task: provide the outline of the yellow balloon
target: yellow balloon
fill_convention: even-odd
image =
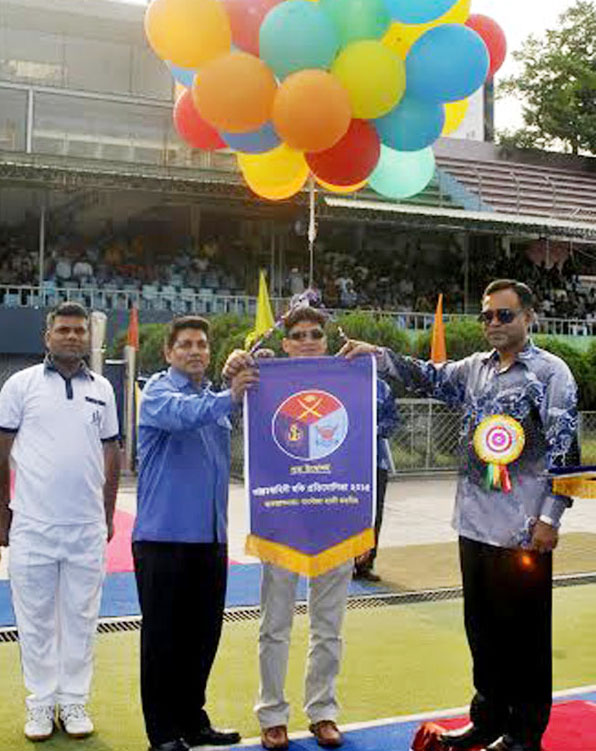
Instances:
[[[397,22],[392,23],[382,40],[383,44],[395,52],[403,59],[405,59],[409,50],[418,38],[431,28],[447,23],[465,23],[470,14],[471,0],[459,0],[452,8],[439,18],[424,24],[405,24]]]
[[[309,169],[303,153],[290,148],[287,144],[283,143],[276,148],[263,154],[250,154],[238,153],[237,158],[240,169],[248,185],[257,195],[272,200],[281,200],[295,195],[305,184],[309,174]]]
[[[225,6],[217,0],[152,0],[145,13],[145,30],[149,43],[159,57],[181,67],[196,68],[231,49],[231,29]]]
[[[452,102],[445,103],[445,123],[442,131],[442,135],[445,136],[450,134],[457,130],[465,118],[469,107],[469,99]]]
[[[356,192],[367,185],[368,180],[365,180],[353,185],[347,186],[340,186],[331,184],[326,182],[315,176],[315,179],[318,184],[326,190],[333,193],[343,194],[347,194]]]
[[[344,48],[336,59],[332,67],[332,72],[340,81],[349,94],[353,118],[371,119],[383,116],[393,109],[403,96],[406,87],[405,68],[403,60],[385,45],[376,40],[364,40],[351,43]]]

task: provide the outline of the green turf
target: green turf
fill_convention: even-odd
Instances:
[[[341,722],[355,722],[466,704],[470,694],[469,664],[461,620],[461,600],[349,611],[344,629],[345,653],[338,689],[343,707]],[[130,751],[146,749],[138,695],[138,633],[102,635],[98,640],[95,680],[91,706],[97,729],[96,735],[86,741],[71,741],[59,734],[39,748],[64,751],[75,748],[87,751]],[[256,736],[258,729],[252,710],[258,684],[256,645],[258,623],[254,622],[226,624],[209,691],[209,707],[214,723],[238,728],[245,737]],[[555,687],[560,689],[593,683],[596,672],[596,584],[557,590],[555,594]],[[24,690],[22,686],[17,645],[0,645],[0,751],[22,751],[34,748],[22,735]],[[305,617],[297,617],[295,621],[288,679],[288,696],[293,708],[290,730],[303,730],[307,724],[301,709],[302,685],[306,648],[307,622]]]
[[[414,545],[381,547],[375,567],[382,578],[383,584],[396,591],[407,591],[457,586],[461,585],[458,548],[458,542],[446,542]],[[553,562],[555,575],[589,572],[596,571],[596,534],[579,532],[562,534]]]

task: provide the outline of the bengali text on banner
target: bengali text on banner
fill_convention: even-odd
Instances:
[[[310,577],[317,576],[369,550],[374,544],[374,521],[376,489],[376,370],[374,358],[366,356],[350,361],[333,357],[260,360],[260,385],[248,393],[245,406],[245,473],[250,525],[246,550],[262,560]]]

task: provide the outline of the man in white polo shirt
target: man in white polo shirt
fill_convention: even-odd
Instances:
[[[9,574],[20,642],[24,680],[28,690],[25,735],[31,740],[44,740],[53,734],[56,706],[63,729],[72,737],[84,737],[93,732],[93,725],[85,709],[92,675],[92,651],[104,574],[106,541],[113,535],[113,517],[119,477],[118,422],[113,388],[105,378],[90,372],[84,361],[90,340],[88,312],[79,304],[65,302],[48,315],[45,341],[48,353],[44,363],[24,369],[9,378],[0,392],[0,545],[10,545]],[[16,472],[14,491],[10,500],[10,459]]]

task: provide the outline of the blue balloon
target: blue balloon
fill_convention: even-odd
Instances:
[[[385,0],[387,7],[392,18],[399,22],[407,24],[422,24],[432,21],[441,17],[456,4],[457,0]]]
[[[489,54],[486,45],[480,36],[473,30],[460,24],[444,24],[430,29],[415,42],[406,58],[406,77],[408,94],[418,99],[433,102],[443,102],[458,101],[466,98],[480,88],[486,79],[489,69]]]
[[[384,196],[392,199],[399,200],[411,197],[421,192],[433,178],[435,170],[435,163],[433,151],[429,148],[414,152],[399,152],[381,144],[381,155],[377,166],[369,178],[369,184],[375,191]]]
[[[166,60],[166,64],[175,80],[186,87],[191,88],[197,71],[195,69],[183,68],[174,64]]]
[[[258,154],[267,152],[275,148],[281,144],[281,140],[274,129],[272,124],[268,122],[258,130],[245,133],[238,133],[220,132],[222,138],[229,147],[235,151],[252,154]]]
[[[267,14],[261,26],[259,39],[260,57],[273,71],[280,80],[297,71],[308,68],[329,69],[340,47],[338,34],[332,21],[315,3],[304,0],[288,0],[276,6]]]
[[[445,113],[444,106],[439,103],[421,101],[407,95],[407,94],[394,109],[381,118],[376,119],[374,123],[383,144],[399,151],[417,151],[429,146],[440,137],[445,121]]]

